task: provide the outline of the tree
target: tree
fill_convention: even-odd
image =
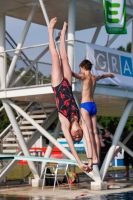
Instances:
[[[131,53],[131,42],[129,42],[126,46],[126,48],[122,46],[118,47],[117,50],[123,51]]]

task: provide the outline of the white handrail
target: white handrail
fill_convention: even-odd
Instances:
[[[11,52],[18,50],[23,50],[33,48],[45,46],[48,46],[50,44],[48,43],[44,43],[46,44],[42,44],[30,46],[17,49],[5,50],[7,51],[0,52],[0,54]],[[87,42],[79,40],[65,40],[65,42],[68,42],[73,41],[82,43],[86,44]],[[57,44],[61,42],[59,41],[56,42]]]

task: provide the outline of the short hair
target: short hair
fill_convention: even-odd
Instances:
[[[99,135],[104,135],[105,133],[105,129],[99,129],[98,132]]]
[[[82,68],[83,67],[87,70],[91,71],[91,69],[93,64],[88,60],[86,59],[82,61],[79,66]]]

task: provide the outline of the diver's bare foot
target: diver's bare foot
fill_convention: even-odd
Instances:
[[[53,30],[57,22],[57,17],[53,18],[52,18],[49,25],[49,30],[53,29],[51,30]]]
[[[63,27],[61,31],[61,34],[64,34],[62,33],[66,34],[67,28],[67,24],[68,23],[64,22]]]
[[[64,23],[63,26],[61,33],[64,33],[65,34],[67,30],[68,25],[65,21]]]
[[[62,29],[58,34],[60,38],[61,36],[61,35],[65,34],[64,35],[66,34],[68,24],[67,24],[65,21]]]

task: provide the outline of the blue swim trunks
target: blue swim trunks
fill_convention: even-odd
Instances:
[[[85,108],[83,109],[87,110],[90,115],[91,116],[95,115],[97,112],[97,108],[95,102],[85,102],[80,104],[80,108]]]

